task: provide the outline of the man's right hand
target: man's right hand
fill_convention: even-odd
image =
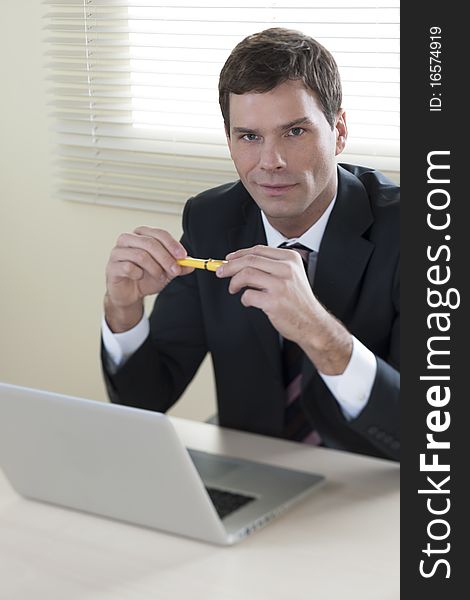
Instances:
[[[143,297],[158,293],[175,277],[193,272],[193,268],[179,266],[175,260],[187,257],[186,249],[167,232],[161,229],[143,226],[135,229],[133,233],[124,233],[120,235],[111,253],[106,269],[105,317],[109,327],[115,333],[127,331],[136,325],[143,316]]]

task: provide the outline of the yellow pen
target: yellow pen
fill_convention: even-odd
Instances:
[[[189,257],[183,259],[179,259],[175,262],[181,266],[192,267],[198,269],[202,269],[212,271],[216,271],[218,267],[222,265],[227,263],[229,261],[223,260],[217,260],[209,258],[207,259],[201,259]]]

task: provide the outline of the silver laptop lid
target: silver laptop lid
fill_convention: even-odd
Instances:
[[[266,524],[319,486],[325,478],[320,475],[192,450],[188,452],[179,439],[170,420],[163,414],[0,383],[0,464],[14,488],[24,496],[219,544],[235,543]],[[224,517],[222,522],[215,509]]]

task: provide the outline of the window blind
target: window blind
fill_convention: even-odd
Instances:
[[[259,0],[237,0],[222,6],[218,0],[46,0],[47,62],[54,136],[57,149],[57,193],[62,199],[178,213],[188,197],[202,190],[238,178],[228,153],[218,101],[218,74],[232,48],[247,35],[275,25],[298,29],[314,37],[332,52],[340,68],[349,132],[347,148],[338,160],[379,168],[397,181],[399,174],[399,4],[397,0],[301,0],[266,2]]]

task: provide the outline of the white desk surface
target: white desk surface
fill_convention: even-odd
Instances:
[[[323,487],[276,520],[235,546],[220,547],[20,498],[12,489],[0,470],[0,600],[164,600],[170,599],[265,600],[311,599],[320,600],[397,600],[399,596],[399,466],[392,462],[221,429],[212,425],[171,418],[183,440],[189,447],[322,473],[328,479]]]

